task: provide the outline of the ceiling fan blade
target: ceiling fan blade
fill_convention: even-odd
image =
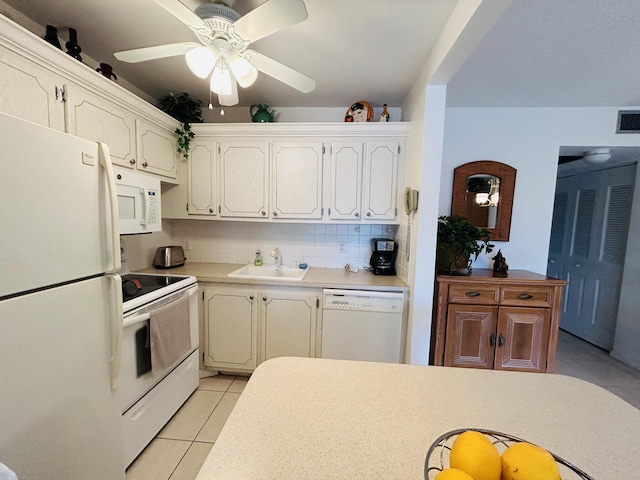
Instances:
[[[308,17],[308,14],[303,0],[268,0],[233,23],[233,31],[246,41],[253,42],[287,27],[294,25],[303,21]]]
[[[218,99],[221,106],[230,106],[237,105],[239,102],[238,92],[236,80],[235,80],[232,75],[231,80],[232,88],[232,92],[230,95],[226,95],[218,94]]]
[[[193,49],[201,46],[202,45],[192,42],[186,42],[184,43],[178,43],[147,47],[123,51],[117,52],[114,53],[115,58],[122,61],[130,63],[135,63],[162,58],[170,57],[184,54]]]
[[[314,90],[316,85],[315,80],[289,67],[255,51],[245,50],[246,58],[260,71],[282,82],[303,93],[308,93]]]
[[[195,30],[207,27],[203,20],[187,7],[178,0],[152,0],[157,4],[163,8],[183,23]]]

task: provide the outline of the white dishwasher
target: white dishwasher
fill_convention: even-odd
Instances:
[[[400,292],[385,292],[353,290],[323,289],[322,331],[322,358],[402,363],[403,319],[404,294]]]

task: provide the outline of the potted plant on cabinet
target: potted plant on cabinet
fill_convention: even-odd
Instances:
[[[160,109],[183,124],[181,128],[177,128],[175,132],[178,138],[177,143],[177,152],[187,159],[190,149],[190,141],[196,136],[191,130],[191,123],[202,123],[202,102],[189,96],[188,92],[184,92],[180,95],[176,96],[171,92],[160,100]]]
[[[436,260],[436,269],[438,273],[449,274],[463,274],[467,275],[471,273],[471,265],[483,251],[490,253],[493,249],[494,245],[490,243],[490,233],[485,229],[473,226],[464,216],[439,216],[438,221]]]

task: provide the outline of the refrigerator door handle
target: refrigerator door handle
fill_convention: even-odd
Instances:
[[[98,142],[100,163],[104,168],[107,180],[109,197],[111,228],[110,227],[112,249],[111,254],[111,267],[107,273],[115,273],[121,268],[119,227],[118,222],[119,218],[118,211],[118,200],[116,188],[115,177],[108,147],[105,143]]]
[[[122,281],[120,275],[116,274],[107,274],[106,277],[110,280],[114,293],[112,297],[114,304],[114,315],[111,315],[112,322],[111,327],[112,332],[111,355],[109,360],[111,388],[113,391],[117,390],[119,377],[123,335],[123,309],[122,286]]]

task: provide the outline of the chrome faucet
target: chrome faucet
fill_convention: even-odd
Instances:
[[[271,250],[270,255],[272,257],[275,259],[275,264],[276,268],[279,268],[282,264],[282,260],[280,252],[278,247],[275,247],[275,248]]]

